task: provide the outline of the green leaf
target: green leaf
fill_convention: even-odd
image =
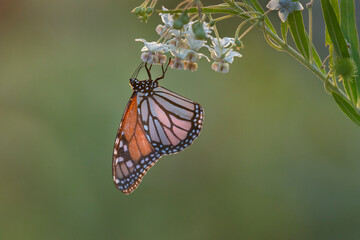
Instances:
[[[340,20],[339,15],[339,11],[338,0],[330,0],[330,2],[332,6],[336,16],[338,20]],[[325,35],[326,33],[325,40],[326,46],[329,46],[329,54],[333,54],[332,53],[333,46],[327,29],[324,31],[326,32]]]
[[[343,32],[345,37],[350,44],[350,54],[352,58],[357,66],[358,70],[360,66],[359,46],[358,33],[356,25],[356,16],[355,5],[354,1],[350,0],[340,0],[341,22],[341,28]],[[353,80],[357,86],[357,96],[359,96],[360,94],[360,76],[358,73],[357,75]]]
[[[264,13],[264,11],[260,4],[259,4],[257,0],[245,0],[248,4],[252,6],[258,11],[262,13]],[[273,33],[277,35],[276,31],[270,20],[269,20],[267,16],[265,16],[265,21],[266,25]]]
[[[281,31],[282,37],[285,42],[287,42],[286,37],[287,39],[288,26],[287,22],[281,22]]]
[[[348,58],[350,57],[346,42],[343,34],[340,27],[337,17],[331,4],[329,0],[321,0],[321,3],[324,17],[326,26],[328,32],[335,51],[338,57]]]
[[[338,94],[334,92],[332,92],[332,96],[333,96],[336,102],[342,111],[355,123],[360,126],[360,116],[359,111],[352,106],[349,102]]]
[[[334,53],[333,45],[330,38],[327,28],[325,28],[325,46],[328,46],[329,52],[329,62],[330,66],[333,66],[334,64],[334,56],[332,55],[336,55]],[[339,11],[338,0],[330,0],[330,2],[332,6],[336,16],[339,21]],[[336,78],[335,81],[337,81]]]
[[[334,50],[338,58],[350,58],[350,56],[345,38],[340,26],[339,22],[333,7],[329,0],[321,0],[321,3],[324,17],[327,30]],[[357,103],[357,87],[356,81],[347,79],[343,81],[343,83],[346,91],[352,102],[355,104]],[[333,6],[338,6],[337,3]]]
[[[340,19],[340,14],[338,0],[329,0],[331,5],[338,20]]]
[[[298,49],[304,57],[304,58],[308,59],[309,57],[308,41],[303,21],[302,13],[300,11],[296,11],[288,15],[288,21],[290,29],[290,31],[293,37],[295,43]]]
[[[350,96],[352,103],[356,105],[357,101],[357,83],[355,82],[355,78],[349,78],[345,79],[341,79],[344,81],[344,85],[347,95]]]
[[[313,60],[319,69],[324,73],[325,73],[325,69],[322,68],[322,62],[320,57],[318,53],[315,48],[314,46],[313,48]]]
[[[290,30],[290,32],[292,36],[297,48],[305,59],[309,59],[309,39],[308,35],[305,30],[305,27],[303,21],[303,17],[301,11],[296,11],[288,15],[288,23]],[[315,63],[319,69],[324,72],[324,69],[321,68],[322,64],[322,62],[315,48],[313,46],[313,59]]]
[[[346,39],[347,39],[351,46],[351,54],[355,54],[356,53],[358,57],[359,55],[359,50],[358,33],[356,25],[356,21],[355,6],[354,1],[350,0],[342,0],[340,1],[341,7],[341,28],[343,32]]]

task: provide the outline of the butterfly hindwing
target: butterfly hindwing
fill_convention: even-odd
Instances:
[[[200,133],[202,128],[203,116],[203,108],[198,104],[167,89],[162,87],[155,87],[152,94],[146,97],[143,96],[139,98],[138,103],[140,107],[139,114],[146,134],[148,138],[155,150],[163,154],[170,154],[178,152],[189,146]]]

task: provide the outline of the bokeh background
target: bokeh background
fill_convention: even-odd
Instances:
[[[127,197],[114,187],[111,174],[112,149],[115,136],[124,108],[132,92],[127,81],[139,63],[141,44],[133,41],[139,37],[156,40],[155,26],[161,21],[155,14],[146,25],[129,12],[142,1],[98,0],[0,0],[0,239],[328,239],[359,239],[360,232],[360,130],[344,115],[325,91],[320,80],[289,56],[275,51],[266,44],[260,31],[254,30],[244,40],[243,57],[232,63],[229,74],[214,73],[206,61],[201,61],[197,73],[169,70],[163,85],[202,104],[205,111],[205,123],[202,133],[195,143],[180,154],[164,157],[151,169],[138,189]],[[315,0],[315,44],[320,47],[320,55],[324,58],[327,53],[323,45],[324,25],[321,19],[319,2]],[[237,19],[219,24],[221,36],[233,36]],[[160,1],[159,5],[174,6],[177,1]],[[277,22],[276,13],[270,13]]]

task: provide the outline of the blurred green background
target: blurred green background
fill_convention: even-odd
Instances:
[[[124,195],[114,187],[111,174],[112,149],[115,136],[124,108],[132,92],[127,81],[139,63],[141,43],[133,42],[135,38],[156,39],[155,27],[161,20],[155,14],[147,24],[140,23],[130,11],[142,2],[113,0],[53,0],[0,0],[0,239],[331,239],[360,239],[360,130],[344,115],[325,91],[320,80],[289,56],[271,49],[265,42],[261,33],[255,30],[244,39],[243,57],[231,65],[229,74],[214,73],[206,61],[201,61],[197,73],[169,70],[163,85],[202,104],[205,111],[205,123],[202,133],[195,143],[180,154],[164,157],[149,171],[139,189],[129,196]],[[316,18],[315,41],[323,58],[327,55],[323,44],[324,26],[320,17]],[[236,20],[220,24],[221,35],[233,36]],[[174,6],[175,1],[160,1],[159,5]],[[319,4],[316,0],[315,14],[319,14]]]

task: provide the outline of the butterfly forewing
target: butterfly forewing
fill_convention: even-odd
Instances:
[[[113,156],[113,179],[116,185],[123,193],[128,194],[135,190],[150,167],[160,158],[161,154],[156,153],[154,149],[148,140],[145,134],[138,114],[137,97],[135,93],[134,93],[129,102],[120,125],[115,141]]]

